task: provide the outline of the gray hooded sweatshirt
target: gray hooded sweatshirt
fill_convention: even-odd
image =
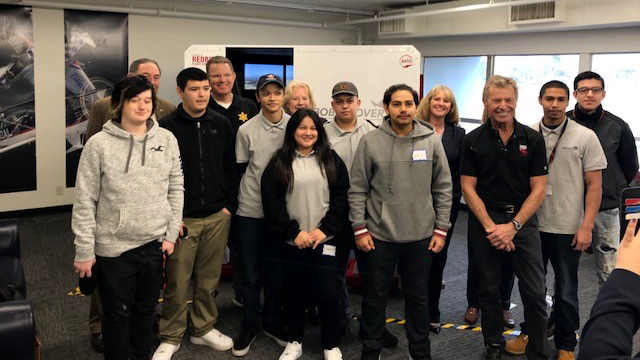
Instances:
[[[368,133],[362,138],[356,151],[351,170],[350,188],[348,194],[350,209],[350,219],[355,230],[364,226],[375,239],[397,243],[418,241],[431,237],[435,226],[446,231],[450,226],[449,220],[452,201],[452,181],[446,155],[440,139],[432,126],[413,120],[414,130],[406,137],[398,137],[391,128],[389,120],[385,119],[379,128]]]
[[[107,122],[100,132],[90,138],[83,149],[78,168],[76,184],[76,195],[72,216],[72,229],[75,235],[76,256],[75,261],[80,262],[92,260],[95,256],[116,257],[129,250],[136,248],[154,240],[175,242],[181,225],[184,196],[183,178],[178,143],[172,133],[158,126],[156,121],[148,120],[148,131],[144,137],[135,137],[111,121]]]

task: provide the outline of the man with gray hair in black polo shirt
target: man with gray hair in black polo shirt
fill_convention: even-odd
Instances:
[[[525,319],[530,339],[525,351],[529,360],[548,359],[546,331],[547,320],[545,296],[545,277],[542,260],[541,245],[535,213],[543,202],[547,183],[547,165],[544,141],[540,133],[514,120],[517,101],[517,87],[515,80],[495,74],[487,80],[483,92],[486,122],[463,139],[460,168],[462,192],[469,209],[468,232],[471,256],[475,257],[479,283],[478,289],[482,320],[482,331],[486,348],[484,360],[501,359],[505,340],[502,335],[503,325],[502,307],[499,300],[502,266],[504,262],[511,262],[519,281],[519,286],[525,310]]]

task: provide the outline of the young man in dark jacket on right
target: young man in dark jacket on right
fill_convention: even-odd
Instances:
[[[593,251],[599,283],[603,284],[615,266],[617,249],[620,237],[619,209],[621,191],[631,182],[638,171],[639,166],[636,146],[634,137],[628,124],[618,117],[603,109],[601,103],[606,94],[604,80],[598,73],[587,71],[579,74],[574,80],[574,90],[573,95],[577,102],[574,109],[566,113],[568,117],[589,128],[595,132],[604,150],[608,166],[602,172],[602,201],[594,223],[591,247]]]
[[[223,351],[231,349],[233,345],[232,339],[214,328],[218,315],[214,294],[220,278],[223,255],[229,232],[231,215],[237,208],[237,180],[234,149],[234,135],[229,121],[223,116],[207,108],[210,95],[210,86],[205,72],[196,68],[186,68],[177,75],[177,90],[182,102],[175,111],[163,118],[160,125],[173,133],[178,140],[185,179],[185,202],[183,218],[188,234],[176,248],[174,254],[168,258],[166,269],[167,285],[165,290],[159,332],[161,343],[153,356],[153,360],[169,360],[178,349],[187,326],[187,293],[190,280],[194,279],[192,308],[190,316],[192,327],[190,341],[195,344],[208,346],[216,350]]]

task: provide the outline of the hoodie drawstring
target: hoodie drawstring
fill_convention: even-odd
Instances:
[[[148,134],[145,134],[145,135],[142,146],[142,158],[141,165],[143,166],[145,165],[146,151],[146,145],[148,137]]]
[[[133,135],[129,135],[129,150],[125,169],[125,173],[128,173],[131,158],[134,144],[134,139]],[[141,165],[145,167],[146,149],[146,145],[148,137],[148,134],[146,134],[143,140],[142,147],[142,154]]]
[[[130,161],[132,154],[134,139],[133,135],[130,135],[129,138],[129,150],[126,164],[125,173],[128,173]]]
[[[389,178],[388,183],[389,181],[388,187],[391,193],[392,195],[393,193],[393,175],[394,163],[394,159],[393,154],[394,156],[395,140],[396,136],[392,135],[392,145],[391,154],[390,165]]]

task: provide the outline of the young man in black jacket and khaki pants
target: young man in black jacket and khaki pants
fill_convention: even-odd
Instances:
[[[185,179],[185,202],[183,220],[188,232],[167,262],[166,272],[167,284],[165,291],[159,333],[161,344],[154,353],[153,360],[169,360],[178,349],[187,325],[187,310],[186,299],[190,278],[194,278],[192,310],[190,316],[192,328],[190,341],[195,344],[206,345],[216,350],[223,351],[231,349],[233,345],[232,339],[214,328],[218,315],[214,297],[214,291],[220,280],[222,260],[229,232],[231,215],[237,207],[237,180],[235,163],[233,131],[229,122],[225,117],[207,108],[211,89],[205,72],[196,68],[186,68],[177,75],[178,94],[183,101],[174,112],[164,117],[160,125],[171,131],[178,140]]]

